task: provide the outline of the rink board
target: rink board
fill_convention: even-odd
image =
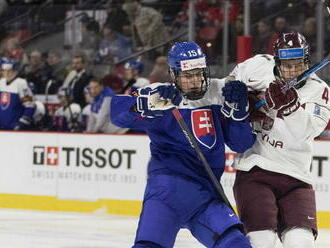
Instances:
[[[68,134],[56,133],[18,132],[0,132],[1,140],[0,146],[2,166],[2,172],[0,176],[0,207],[26,209],[54,211],[97,212],[126,215],[139,215],[141,208],[141,202],[146,180],[146,168],[150,155],[148,137],[143,135]],[[330,228],[330,141],[315,141],[312,165],[312,174],[314,178],[318,215],[318,223],[320,228]],[[226,170],[222,178],[222,183],[230,201],[234,203],[232,188],[235,176],[235,172],[230,166],[236,154],[227,150]]]

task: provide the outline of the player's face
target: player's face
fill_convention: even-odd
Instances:
[[[180,88],[184,93],[188,93],[199,92],[201,91],[201,87],[203,78],[203,70],[201,69],[193,69],[195,70],[184,71],[180,72],[178,77],[178,81],[177,82]]]
[[[2,70],[2,77],[8,80],[10,80],[16,76],[16,72],[12,70]]]
[[[84,68],[84,64],[81,58],[77,57],[75,58],[73,58],[71,64],[72,71],[73,70],[79,71],[78,72]]]
[[[135,69],[130,68],[126,68],[124,71],[124,77],[126,80],[130,80],[136,77],[137,75],[137,73]]]
[[[281,60],[280,71],[281,69],[282,76],[285,82],[288,82],[302,73],[307,69],[308,69],[306,64],[305,64],[303,59],[293,59],[291,60]]]
[[[90,97],[95,97],[101,94],[102,90],[103,90],[103,86],[101,85],[97,82],[91,81],[88,86],[90,95],[92,96]]]

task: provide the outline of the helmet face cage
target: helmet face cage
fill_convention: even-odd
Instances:
[[[310,48],[304,36],[296,32],[292,32],[290,33],[284,33],[275,41],[273,49],[274,57],[276,66],[280,79],[287,81],[291,79],[284,76],[288,74],[287,64],[295,68],[296,72],[295,74],[299,74],[306,70],[309,66],[310,62]],[[302,60],[303,63],[298,62]]]
[[[206,64],[206,59],[204,54],[199,46],[194,42],[181,42],[173,45],[171,49],[168,54],[168,62],[170,70],[170,74],[176,87],[181,91],[183,97],[190,100],[197,100],[202,98],[208,89],[209,85],[209,70]]]

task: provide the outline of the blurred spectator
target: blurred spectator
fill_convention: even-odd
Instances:
[[[159,12],[152,8],[148,7],[144,7],[140,4],[138,0],[126,0],[123,6],[124,11],[126,11],[132,26],[131,29],[134,42],[134,48],[140,50],[142,45],[143,48],[149,48],[164,42],[170,37],[162,20],[162,16]],[[162,54],[164,48],[159,48],[154,52]],[[151,57],[155,57],[153,54]]]
[[[77,55],[72,58],[71,63],[71,70],[67,76],[64,81],[63,86],[71,89],[73,96],[73,102],[78,103],[82,109],[86,104],[84,94],[84,87],[86,87],[92,77],[86,70],[87,66],[87,62],[84,56],[82,55]]]
[[[129,129],[118,127],[111,123],[110,116],[110,107],[109,109],[111,98],[116,94],[108,87],[104,87],[99,79],[93,78],[89,83],[88,89],[91,97],[93,97],[93,101],[91,105],[91,113],[89,117],[86,131],[89,132],[113,133],[124,133]]]
[[[253,42],[253,50],[254,54],[273,54],[273,45],[275,38],[276,40],[276,34],[275,36],[273,31],[272,33],[271,27],[269,22],[265,20],[262,20],[257,23],[257,33],[254,37]]]
[[[317,30],[316,23],[316,18],[312,17],[308,17],[304,22],[303,29],[302,33],[305,37],[310,46],[310,51],[311,49],[313,55],[311,59],[313,61],[315,61],[316,53],[316,48],[317,44],[316,37],[316,28]]]
[[[122,8],[122,1],[118,0],[113,0],[108,2],[107,9],[107,17],[105,23],[108,24],[112,24],[114,31],[116,31],[122,34],[128,35],[130,34],[129,29],[130,22],[126,13]]]
[[[58,92],[58,96],[60,103],[61,106],[56,111],[54,115],[53,123],[53,127],[56,131],[73,132],[77,132],[82,131],[81,129],[81,125],[79,121],[80,120],[81,108],[78,104],[73,102],[73,93],[71,89],[67,87],[61,87]]]
[[[25,52],[23,48],[21,46],[19,41],[17,37],[11,37],[9,38],[4,40],[1,45],[1,52],[4,57],[13,58],[19,63],[22,65],[26,64],[28,61],[28,57]]]
[[[131,55],[132,51],[131,42],[128,37],[125,36],[121,34],[114,30],[114,28],[113,24],[109,23],[105,24],[102,31],[103,33],[103,38],[100,42],[99,47],[98,54],[96,62],[101,63],[108,63],[112,64],[117,62]]]
[[[18,65],[17,61],[3,58],[1,62],[2,75],[0,81],[0,129],[15,130],[25,130],[31,127],[32,118],[34,110],[33,95],[30,89],[26,80],[18,77]]]
[[[63,83],[65,78],[68,73],[66,68],[66,64],[63,60],[60,52],[58,51],[52,50],[48,52],[46,61],[49,66],[51,67],[52,73],[52,79],[54,79],[54,84],[50,86],[49,90],[48,91],[49,94],[56,94],[58,90],[58,89]]]
[[[122,92],[124,86],[124,82],[120,77],[116,75],[115,71],[112,67],[110,73],[104,76],[101,80],[101,82],[104,86],[109,87],[117,94],[123,93]]]
[[[303,8],[304,10],[304,19],[310,18],[311,17],[315,17],[316,8],[318,1],[316,0],[304,0]]]
[[[240,13],[231,25],[230,23],[229,30],[229,44],[231,44],[229,47],[229,62],[233,62],[236,61],[237,55],[237,37],[239,36],[243,36],[244,34],[244,30],[243,15],[241,14]],[[221,45],[221,50],[218,50],[219,52],[223,49]]]
[[[274,32],[279,36],[284,33],[290,32],[289,31],[287,26],[287,22],[285,17],[279,16],[275,18],[274,23]]]
[[[164,56],[160,56],[156,58],[155,64],[150,74],[149,75],[149,79],[150,83],[161,82],[170,82],[171,80],[168,69],[167,58]]]
[[[217,59],[218,55],[222,53],[222,43],[223,35],[222,33],[224,17],[223,8],[223,0],[198,0],[195,5],[196,13],[196,28],[197,32],[196,39],[197,43],[201,46],[202,50],[207,54],[209,64],[210,63],[215,63]],[[236,0],[228,0],[229,6],[229,25],[231,25],[236,19],[239,14],[240,6]],[[178,14],[176,22],[186,22],[188,19],[188,14],[189,0],[186,0],[183,6],[182,11]]]
[[[80,48],[85,50],[85,52],[89,55],[94,55],[98,48],[98,44],[99,44],[101,38],[99,33],[100,29],[99,23],[93,18],[89,16],[88,15],[87,13],[83,13],[80,18],[81,25],[82,31],[82,40],[80,43]]]
[[[35,50],[31,52],[29,60],[29,64],[25,66],[23,73],[28,82],[30,82],[34,83],[35,93],[38,94],[45,94],[46,84],[47,86],[48,81],[52,79],[52,69],[48,64],[43,61],[41,52],[37,50]]]
[[[142,75],[144,69],[144,65],[141,61],[132,59],[126,63],[124,67],[125,67],[124,75],[125,85],[123,89],[122,93],[129,94],[137,89],[145,86],[151,83],[149,81],[148,79],[141,76],[141,73]]]

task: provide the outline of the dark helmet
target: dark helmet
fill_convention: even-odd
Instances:
[[[208,88],[209,84],[208,75],[208,70],[206,62],[206,58],[200,47],[194,42],[178,42],[173,45],[168,53],[168,63],[170,71],[171,77],[173,78],[176,85],[187,99],[193,100],[197,100],[203,97]],[[183,93],[178,84],[178,77],[180,72],[185,71],[192,70],[195,69],[203,69],[203,77],[200,91],[192,93]]]
[[[310,65],[310,47],[305,38],[303,35],[297,32],[291,32],[289,33],[285,33],[281,34],[279,38],[274,42],[273,51],[274,56],[275,60],[277,66],[279,66],[281,62],[281,60],[290,59],[296,59],[303,58],[306,65]]]
[[[139,75],[140,74],[143,73],[144,69],[144,65],[140,60],[136,59],[133,59],[129,60],[129,61],[125,63],[124,68],[127,69],[133,69],[137,71]]]

